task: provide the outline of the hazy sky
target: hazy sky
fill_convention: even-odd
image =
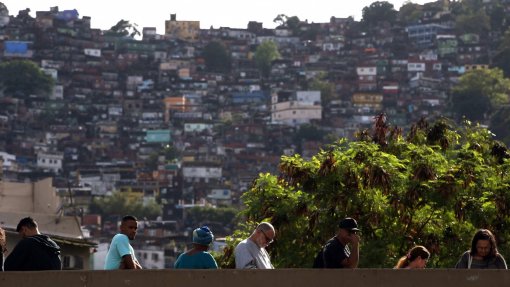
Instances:
[[[274,28],[275,24],[272,20],[279,14],[284,14],[288,16],[297,16],[302,20],[308,19],[309,22],[329,22],[330,16],[341,17],[353,16],[356,20],[360,20],[362,8],[376,1],[366,0],[255,0],[250,1],[240,0],[140,0],[8,0],[0,0],[8,9],[10,15],[17,15],[19,10],[30,8],[32,17],[35,17],[35,11],[48,11],[50,7],[58,6],[60,11],[72,9],[77,9],[80,17],[90,16],[92,28],[108,29],[122,19],[138,24],[139,28],[148,27],[156,27],[159,34],[164,34],[164,21],[170,19],[170,14],[177,14],[177,20],[188,20],[199,21],[202,29],[210,28],[211,24],[215,28],[223,27],[240,28],[246,28],[249,21],[263,22],[264,28]],[[390,1],[397,11],[406,0]],[[415,0],[410,2],[421,4],[433,1],[427,0]]]

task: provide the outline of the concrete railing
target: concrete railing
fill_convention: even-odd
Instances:
[[[451,287],[462,286],[473,287],[477,286],[488,287],[510,286],[510,271],[504,270],[467,270],[445,269],[405,270],[381,269],[332,270],[302,269],[249,270],[170,270],[112,271],[51,271],[29,272],[0,272],[0,287],[34,287],[43,286],[54,287],[58,286],[73,287],[119,287],[123,286],[144,287],[172,287],[176,286],[191,287],[217,286],[226,287],[284,287],[317,286],[340,286],[359,287],[363,286],[386,287]]]

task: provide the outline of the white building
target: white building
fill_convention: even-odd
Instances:
[[[61,170],[62,172],[63,154],[61,153],[51,153],[41,152],[37,154],[37,168],[39,168],[45,170],[54,171],[52,172],[59,173]]]
[[[272,102],[271,121],[275,124],[282,124],[294,126],[309,123],[313,120],[318,120],[322,119],[322,111],[320,91],[300,91],[290,94],[284,94],[274,93],[272,96]]]
[[[7,169],[8,170],[14,167],[15,165],[16,160],[16,156],[5,152],[1,152],[0,150],[0,164],[2,165],[3,169]]]
[[[144,269],[165,269],[165,263],[164,250],[160,250],[153,246],[148,246],[143,249],[135,249],[136,256],[140,263]]]
[[[197,165],[199,164],[191,166],[183,166],[182,171],[184,180],[187,182],[198,182],[203,181],[208,182],[211,180],[219,180],[222,176],[222,168],[218,166],[212,166],[204,164],[205,165]]]

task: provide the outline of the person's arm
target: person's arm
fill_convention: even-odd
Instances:
[[[350,239],[351,251],[350,256],[342,261],[342,266],[345,268],[356,268],[358,267],[359,259],[359,246],[360,238],[358,234],[352,234],[350,235],[351,241]]]
[[[25,239],[22,239],[14,248],[10,253],[5,260],[4,265],[4,270],[7,271],[23,271],[24,262],[26,262],[28,254],[30,253],[28,248],[29,248]]]
[[[129,240],[127,236],[122,236],[117,239],[118,241],[116,245],[117,251],[120,256],[121,256],[121,262],[119,268],[120,269],[141,269],[141,267],[134,256],[134,251],[132,255],[132,249],[129,243]]]
[[[208,255],[205,258],[205,264],[207,269],[218,269],[218,267],[217,263],[214,258],[210,253],[205,253]]]
[[[137,269],[135,261],[133,259],[130,254],[128,254],[123,256],[122,255],[121,269]]]
[[[501,254],[497,254],[496,257],[496,265],[498,269],[508,269],[507,266],[506,262],[504,258]]]
[[[257,269],[256,261],[250,253],[247,248],[246,244],[239,244],[235,249],[234,253],[235,255],[235,261],[236,269]]]
[[[141,265],[136,259],[136,258],[133,260],[135,264],[135,269],[143,269]]]
[[[467,269],[468,267],[468,252],[465,252],[461,257],[457,263],[456,262],[455,268],[458,269]]]

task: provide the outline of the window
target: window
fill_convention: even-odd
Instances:
[[[156,253],[152,253],[152,260],[157,262],[158,260],[159,262],[159,254]]]

